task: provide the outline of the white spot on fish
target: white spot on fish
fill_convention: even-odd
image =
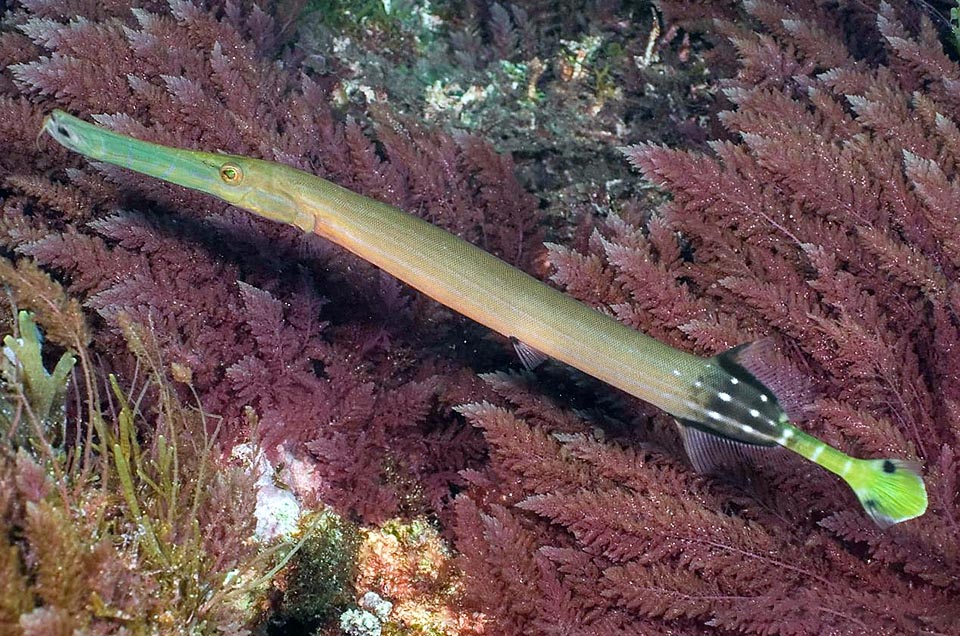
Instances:
[[[736,421],[736,424],[741,431],[745,433],[751,434],[756,432],[756,429],[748,425],[742,424]]]
[[[733,385],[735,385],[739,384],[739,380],[735,377],[731,377],[730,379],[730,383]]]
[[[784,429],[780,436],[776,440],[778,444],[783,445],[794,435],[792,430],[788,429]]]
[[[767,395],[763,394],[761,394],[760,397],[761,401],[765,403],[768,402],[769,399]]]
[[[693,383],[696,388],[702,388],[703,385],[701,381],[698,380]]]
[[[677,377],[679,377],[681,376],[681,372],[677,369],[673,369],[672,372],[673,375]]]
[[[719,391],[718,396],[722,401],[727,402],[731,401],[732,397],[728,393],[724,392],[720,392]]]
[[[760,412],[756,409],[751,409],[750,408],[749,413],[752,417],[756,418],[760,416]]]
[[[847,459],[844,463],[843,467],[841,470],[841,475],[846,476],[851,468],[853,464],[853,459]]]
[[[816,461],[823,452],[824,446],[820,445],[815,448],[812,452],[810,456],[810,461]]]
[[[708,410],[707,412],[707,416],[712,419],[716,420],[720,420],[724,418],[723,417],[720,413],[716,411]]]

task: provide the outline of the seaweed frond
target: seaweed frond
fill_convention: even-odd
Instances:
[[[41,335],[30,312],[21,310],[18,314],[18,325],[19,337],[8,335],[4,337],[3,355],[0,359],[0,373],[5,391],[13,395],[0,395],[0,433],[17,447],[29,443],[31,431],[24,429],[23,424],[28,421],[36,421],[45,435],[54,435],[63,438],[62,429],[65,423],[65,402],[67,385],[76,360],[69,352],[62,353],[52,372],[47,372],[43,364],[41,348]]]

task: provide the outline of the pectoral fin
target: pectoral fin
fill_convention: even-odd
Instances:
[[[514,337],[509,337],[517,354],[527,371],[532,371],[544,362],[549,359],[549,356],[526,344]]]

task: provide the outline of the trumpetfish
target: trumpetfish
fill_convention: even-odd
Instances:
[[[55,109],[43,122],[42,131],[70,150],[90,158],[212,195],[267,219],[285,223],[329,239],[446,306],[503,335],[522,343],[520,351],[530,357],[546,356],[563,362],[653,405],[675,417],[693,467],[703,472],[732,457],[781,446],[841,477],[851,487],[867,513],[881,528],[917,517],[927,510],[927,493],[916,463],[905,459],[856,459],[793,426],[783,406],[744,355],[743,345],[707,359],[666,345],[567,295],[456,236],[398,208],[361,195],[322,178],[282,164],[247,157],[167,147],[119,134]]]

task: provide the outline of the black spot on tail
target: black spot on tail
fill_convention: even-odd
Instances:
[[[894,473],[896,469],[895,464],[889,460],[885,460],[883,464],[882,468],[885,473]]]

